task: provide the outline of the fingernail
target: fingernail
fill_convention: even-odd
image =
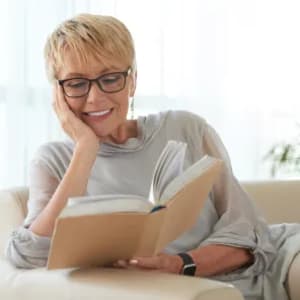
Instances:
[[[132,259],[129,261],[131,265],[132,263],[134,265],[138,263],[138,260],[134,259]]]
[[[126,262],[123,260],[118,260],[117,264],[118,262],[118,265],[122,266],[126,266]]]

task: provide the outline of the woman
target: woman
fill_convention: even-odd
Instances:
[[[174,242],[170,243],[163,253],[157,256],[133,258],[129,261],[117,261],[115,267],[125,267],[129,266],[146,269],[156,269],[167,272],[209,277],[232,282],[250,299],[259,299],[263,296],[270,299],[276,299],[271,282],[266,282],[267,274],[273,265],[277,250],[276,240],[286,235],[286,227],[279,229],[269,229],[265,222],[258,214],[248,197],[232,174],[229,158],[221,141],[214,129],[198,116],[184,111],[169,111],[132,120],[126,119],[130,99],[134,96],[136,85],[136,72],[135,51],[131,35],[125,26],[119,21],[112,17],[83,14],[62,23],[50,36],[45,47],[46,64],[49,77],[53,85],[54,97],[53,106],[64,130],[71,139],[66,141],[49,143],[39,148],[31,164],[30,179],[30,195],[28,205],[28,214],[23,226],[14,231],[8,243],[6,254],[11,263],[18,267],[28,268],[41,267],[46,264],[50,240],[57,217],[66,204],[69,197],[88,194],[115,193],[139,194],[147,197],[154,164],[168,140],[178,140],[188,143],[185,167],[192,164],[204,155],[208,154],[223,159],[225,166],[220,177],[213,187],[204,209],[195,226]],[[195,268],[185,267],[190,263],[195,264]],[[279,289],[284,290],[282,284]]]

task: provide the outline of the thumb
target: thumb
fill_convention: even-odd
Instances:
[[[129,262],[130,265],[137,266],[150,269],[155,269],[159,268],[159,258],[156,256],[152,256],[154,257],[136,257],[132,258]]]

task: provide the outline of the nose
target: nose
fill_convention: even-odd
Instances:
[[[91,83],[90,91],[89,92],[86,101],[88,103],[94,103],[95,101],[106,100],[107,96],[107,94],[101,90],[95,81]]]

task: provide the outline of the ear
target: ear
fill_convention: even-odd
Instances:
[[[130,97],[133,97],[135,93],[136,87],[137,75],[137,71],[135,71],[135,73],[131,75],[131,79],[130,90]]]

